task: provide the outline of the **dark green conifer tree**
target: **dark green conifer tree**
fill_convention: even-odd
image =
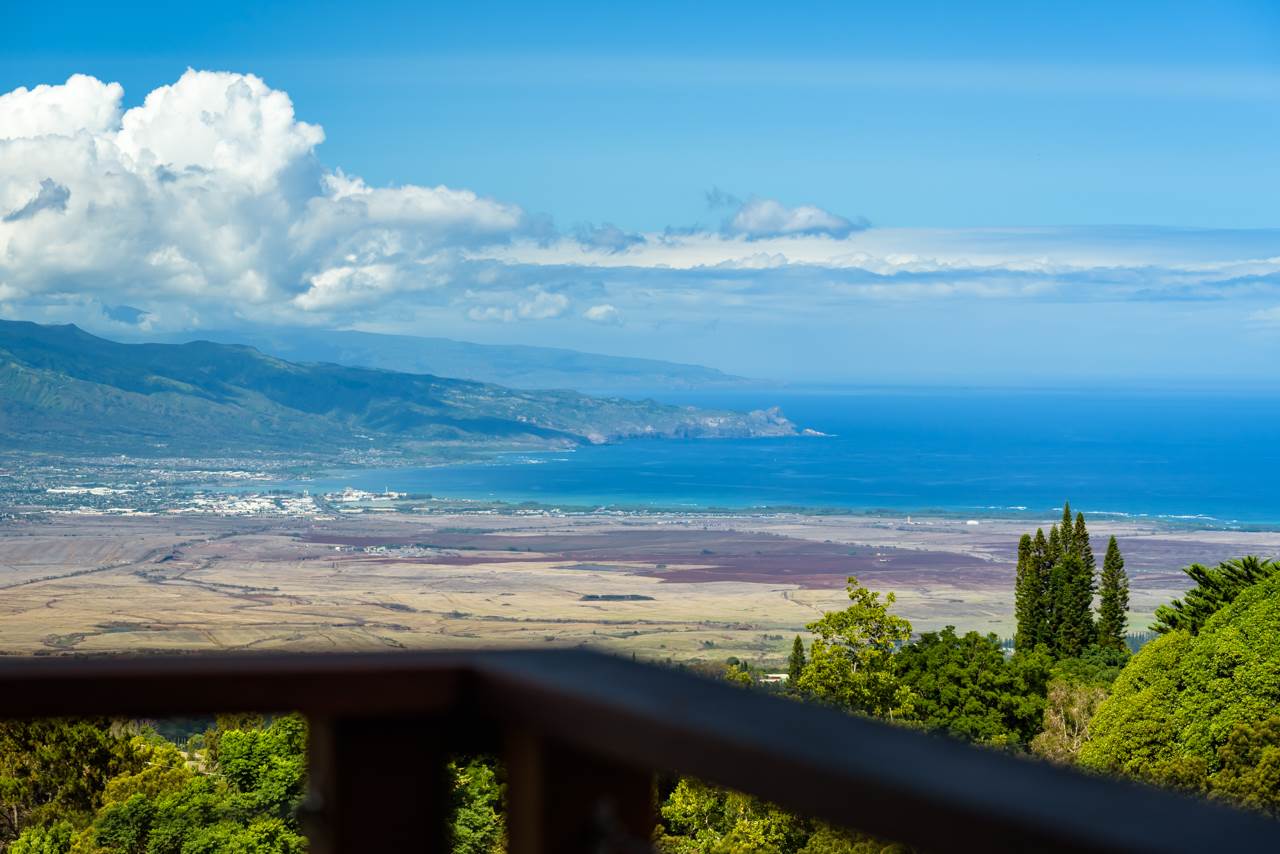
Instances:
[[[1063,553],[1062,542],[1061,536],[1057,525],[1052,525],[1048,539],[1046,554],[1047,559],[1050,566],[1056,563]]]
[[[1044,595],[1042,633],[1042,641],[1048,645],[1051,650],[1056,650],[1059,625],[1061,618],[1061,604],[1063,584],[1057,569],[1063,553],[1058,525],[1052,525],[1048,536],[1044,556]]]
[[[1036,530],[1036,539],[1025,533],[1018,544],[1018,573],[1014,582],[1014,615],[1019,624],[1014,636],[1014,648],[1019,649],[1034,649],[1038,643],[1046,641],[1048,567],[1046,561],[1046,550],[1049,546],[1044,540],[1044,530]]]
[[[1043,598],[1039,575],[1039,567],[1036,562],[1033,538],[1028,534],[1024,534],[1019,541],[1017,565],[1015,579],[1015,617],[1016,621],[1015,646],[1016,650],[1028,650],[1033,648],[1039,639],[1042,620]]]
[[[1059,526],[1059,541],[1063,553],[1070,553],[1076,550],[1076,545],[1074,539],[1073,519],[1069,502],[1064,502],[1063,515],[1062,520]]]
[[[1077,513],[1075,521],[1072,543],[1074,551],[1081,557],[1091,574],[1096,570],[1096,562],[1092,548],[1083,513]]]
[[[804,644],[800,636],[796,634],[788,662],[788,685],[791,690],[795,690],[806,664],[806,657]]]
[[[1096,642],[1096,628],[1094,623],[1093,600],[1095,592],[1098,588],[1096,563],[1083,513],[1076,513],[1072,542],[1073,551],[1080,560],[1080,566],[1076,568],[1072,583],[1072,589],[1067,607],[1071,609],[1073,630],[1087,636],[1079,650]]]
[[[1093,619],[1093,595],[1096,588],[1096,566],[1083,514],[1072,517],[1069,502],[1064,502],[1062,523],[1052,527],[1046,546],[1046,562],[1044,570],[1043,617],[1043,641],[1057,657],[1075,657],[1097,640]]]
[[[1097,626],[1097,642],[1101,647],[1124,649],[1129,599],[1129,584],[1124,568],[1124,562],[1115,537],[1111,536],[1109,541],[1101,573],[1099,615]]]
[[[1042,581],[1047,579],[1047,571],[1051,563],[1048,542],[1042,528],[1038,528],[1033,542],[1032,552],[1033,558],[1041,571]]]
[[[1049,543],[1042,528],[1038,528],[1032,546],[1032,563],[1034,564],[1037,584],[1039,603],[1035,620],[1035,633],[1034,644],[1047,644],[1051,642],[1049,627],[1052,603],[1049,597],[1049,581],[1052,562]]]
[[[1062,616],[1062,605],[1066,585],[1063,575],[1063,565],[1061,557],[1049,561],[1045,582],[1043,625],[1042,623],[1043,641],[1055,655],[1059,646],[1058,637],[1060,632]],[[1050,556],[1056,544],[1051,531],[1050,544]]]
[[[1076,657],[1097,639],[1092,616],[1093,578],[1078,553],[1067,553],[1062,555],[1052,569],[1050,576],[1050,585],[1053,604],[1050,646],[1059,658]]]

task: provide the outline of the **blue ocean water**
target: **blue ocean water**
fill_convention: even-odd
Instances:
[[[327,490],[348,486],[379,491],[385,488],[444,497],[627,507],[716,508],[791,507],[973,513],[1046,512],[1068,498],[1074,507],[1097,514],[1111,512],[1232,523],[1280,523],[1280,398],[1266,395],[1159,392],[911,390],[787,391],[661,396],[668,402],[744,408],[779,405],[796,424],[828,433],[829,437],[744,440],[639,441],[540,455],[513,455],[490,464],[350,472],[281,486]]]

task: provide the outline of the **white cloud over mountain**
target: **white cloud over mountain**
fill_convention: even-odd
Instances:
[[[243,323],[312,323],[440,334],[472,323],[542,324],[553,342],[587,347],[625,335],[678,335],[742,323],[743,339],[758,351],[758,325],[803,324],[860,313],[863,306],[972,300],[1018,303],[1194,303],[1240,299],[1240,316],[1270,323],[1280,292],[1280,233],[1120,228],[969,229],[963,230],[882,228],[812,205],[712,192],[707,199],[727,214],[718,227],[636,233],[605,221],[561,234],[516,204],[445,186],[376,187],[317,158],[324,130],[297,117],[289,96],[252,75],[191,70],[125,111],[121,86],[78,74],[62,84],[0,94],[0,314],[43,320],[96,318],[124,326],[130,317],[144,318],[149,329],[177,329]],[[566,329],[581,330],[582,341],[561,339]]]

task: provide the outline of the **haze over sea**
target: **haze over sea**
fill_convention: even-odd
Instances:
[[[1280,524],[1280,398],[1268,394],[1112,391],[880,390],[659,394],[664,401],[741,408],[779,405],[794,422],[830,436],[744,440],[636,441],[556,453],[509,455],[496,462],[417,469],[355,471],[273,486],[328,491],[350,486],[375,491],[389,489],[444,497],[552,504],[685,509],[779,507],[960,513],[974,515],[1042,514],[1060,506],[1063,498],[1092,515],[1111,513],[1171,518],[1214,525]]]

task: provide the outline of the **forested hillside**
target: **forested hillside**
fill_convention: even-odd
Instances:
[[[566,391],[518,391],[500,386],[434,376],[320,363],[300,364],[271,357],[249,347],[198,341],[185,344],[123,344],[97,338],[75,327],[0,321],[0,437],[13,449],[64,450],[68,447],[171,456],[240,449],[334,453],[343,449],[414,452],[442,443],[512,443],[559,446],[640,438],[715,438],[795,435],[795,427],[777,411],[745,413],[661,405],[656,402],[594,397]]]

